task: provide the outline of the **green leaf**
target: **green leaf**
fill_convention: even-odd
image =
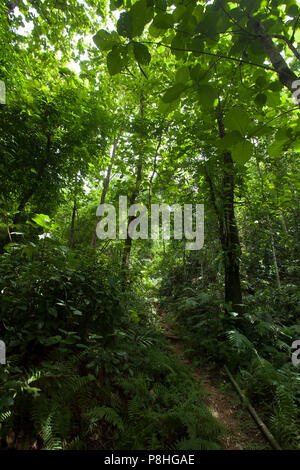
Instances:
[[[155,3],[155,5],[157,9],[166,11],[167,7],[167,0],[156,0]]]
[[[257,106],[261,107],[265,105],[267,101],[267,96],[265,94],[261,93],[257,95],[256,94],[255,100],[254,100]]]
[[[198,92],[199,100],[202,106],[208,107],[212,106],[217,96],[217,93],[215,89],[210,85],[205,84],[203,85],[199,85],[197,90]]]
[[[283,147],[285,143],[284,141],[275,141],[270,145],[268,147],[268,152],[269,156],[274,157],[280,156]]]
[[[295,141],[294,141],[291,146],[294,151],[299,152],[300,152],[300,139],[299,139]]]
[[[162,98],[162,100],[166,103],[168,103],[172,102],[178,98],[185,89],[186,88],[185,84],[181,83],[177,83],[167,90]]]
[[[123,12],[122,14],[121,12],[119,19],[117,23],[117,30],[120,35],[127,38],[131,39],[133,35],[133,25],[132,16],[130,12]]]
[[[135,58],[139,64],[146,65],[148,65],[149,64],[151,60],[151,56],[149,52],[148,47],[142,44],[138,43],[134,43],[133,47],[134,53]]]
[[[174,19],[172,15],[173,14],[163,13],[159,13],[154,17],[153,24],[154,26],[159,29],[163,29],[164,30],[172,27],[174,23]]]
[[[179,103],[179,101],[177,100],[175,100],[169,103],[164,102],[162,99],[160,99],[158,108],[161,113],[165,115],[169,114],[170,113],[176,109]]]
[[[44,228],[49,229],[51,226],[51,220],[48,215],[42,214],[37,214],[36,216],[31,219],[38,225]]]
[[[172,40],[171,45],[171,51],[173,55],[174,55],[179,59],[184,57],[186,53],[184,50],[180,50],[186,48],[186,40],[183,34],[179,33],[177,33]]]
[[[294,4],[289,7],[288,7],[286,12],[288,16],[292,17],[296,17],[298,14],[298,8],[296,4]]]
[[[228,112],[224,119],[224,123],[227,128],[231,130],[235,130],[239,131],[242,135],[247,135],[250,129],[252,124],[247,112],[242,108],[234,108]]]
[[[233,131],[229,133],[224,137],[222,138],[220,143],[219,148],[222,150],[230,149],[231,147],[244,140],[243,137],[239,131]]]
[[[108,54],[107,59],[107,65],[110,75],[114,75],[120,73],[120,72],[122,68],[121,57],[119,52],[118,49],[114,49]]]
[[[254,147],[252,143],[251,142],[247,140],[243,140],[243,142],[241,142],[233,146],[231,150],[232,157],[235,162],[243,164],[247,162],[253,154]]]
[[[176,22],[177,22],[183,17],[187,10],[187,7],[183,5],[178,5],[174,11],[173,13],[173,17],[175,21]]]
[[[190,75],[189,68],[185,66],[178,69],[175,76],[175,81],[178,83],[185,83],[190,79]]]
[[[95,44],[100,50],[104,51],[111,50],[115,42],[112,38],[110,33],[103,29],[100,29],[93,38],[93,40]]]
[[[132,37],[140,36],[142,34],[147,23],[151,21],[153,17],[154,11],[152,7],[147,7],[147,0],[139,0],[133,5],[131,9],[132,27]]]
[[[290,139],[290,137],[288,133],[289,129],[284,128],[280,128],[276,133],[275,138],[276,141],[283,141],[288,142]]]
[[[203,51],[204,47],[203,45],[203,41],[202,37],[196,37],[192,40],[191,47],[192,52],[193,50],[193,55],[197,57],[198,56],[200,56]]]
[[[204,71],[200,65],[201,64],[196,64],[195,66],[190,69],[190,75],[192,79],[196,82],[198,82],[204,75]]]
[[[50,346],[59,343],[62,339],[63,338],[59,335],[55,336],[49,337],[45,339],[41,339],[40,342],[45,345],[48,346]]]

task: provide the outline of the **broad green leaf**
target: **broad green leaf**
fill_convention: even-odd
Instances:
[[[195,66],[190,69],[190,75],[192,79],[196,82],[197,82],[203,77],[205,73],[203,69],[200,64],[196,64]]]
[[[152,20],[154,11],[152,7],[147,7],[147,0],[139,0],[133,5],[131,9],[132,27],[132,37],[140,36],[143,32],[146,25],[148,23]]]
[[[138,43],[134,43],[133,48],[134,50],[134,54],[135,58],[139,64],[143,65],[147,65],[149,64],[151,60],[151,56],[149,52],[148,47],[142,44]]]
[[[184,50],[186,47],[186,39],[183,34],[179,33],[177,33],[172,40],[171,45],[172,49],[171,50],[172,54],[173,54],[179,59],[184,57],[186,53]]]
[[[120,35],[127,38],[131,39],[133,35],[133,25],[132,16],[130,12],[123,12],[122,14],[121,12],[119,19],[117,23],[117,30]]]
[[[165,103],[169,103],[172,102],[177,99],[186,88],[185,84],[181,83],[177,83],[167,90],[163,96],[162,99]]]
[[[161,113],[165,115],[166,115],[175,110],[177,107],[179,103],[178,100],[175,100],[171,102],[167,103],[160,99],[158,108]]]
[[[244,140],[244,139],[240,132],[238,131],[233,131],[229,133],[223,138],[222,138],[219,146],[221,150],[224,150],[232,148],[231,147]]]
[[[173,13],[173,17],[175,21],[176,22],[177,22],[183,17],[187,10],[186,6],[182,5],[178,5],[174,11]]]
[[[283,147],[285,143],[284,141],[275,141],[270,145],[268,147],[268,152],[269,156],[274,157],[279,157],[282,152]]]
[[[164,13],[159,13],[154,17],[153,24],[156,28],[165,30],[173,26],[174,22],[174,18],[173,18],[172,14]]]
[[[267,101],[267,96],[265,94],[261,93],[257,95],[256,94],[255,100],[254,100],[256,104],[256,105],[261,107],[265,105]]]
[[[275,138],[276,141],[284,141],[286,142],[290,140],[289,131],[289,129],[284,128],[280,128],[276,133]]]
[[[247,162],[251,157],[253,154],[254,148],[253,144],[249,141],[247,140],[243,140],[243,141],[233,146],[232,145],[231,151],[232,157],[235,162],[243,164]]]
[[[247,135],[250,129],[252,124],[247,112],[242,108],[238,107],[240,108],[235,108],[229,111],[227,114],[224,118],[224,123],[227,128],[231,130],[235,130],[239,131],[242,135]]]
[[[203,37],[195,37],[192,41],[191,45],[191,49],[193,53],[194,56],[200,56],[204,49]]]
[[[292,17],[296,17],[299,13],[299,12],[298,8],[296,4],[294,4],[288,7],[286,12],[288,16]]]
[[[178,69],[175,76],[175,81],[178,83],[186,83],[190,78],[189,68],[186,66],[185,66]]]
[[[44,228],[50,228],[51,224],[51,220],[48,215],[42,214],[37,214],[36,216],[31,219],[38,225]]]
[[[201,85],[199,85],[197,89],[198,94],[200,103],[205,107],[209,107],[213,105],[214,102],[217,97],[217,93],[213,86],[205,84]]]
[[[112,38],[110,33],[103,29],[100,29],[93,38],[93,40],[96,45],[99,49],[104,51],[109,50],[111,50],[115,42]]]
[[[155,3],[155,5],[158,10],[162,10],[166,11],[168,4],[167,5],[167,0],[156,0]]]
[[[119,51],[116,49],[114,49],[108,54],[107,59],[107,65],[110,75],[114,75],[120,73],[120,72],[122,68],[121,57]]]

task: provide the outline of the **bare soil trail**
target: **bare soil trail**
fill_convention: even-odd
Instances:
[[[195,368],[189,360],[184,355],[183,340],[175,334],[167,319],[167,313],[159,311],[160,321],[162,332],[170,341],[170,346],[176,354],[180,361],[192,370],[193,376],[196,381],[200,382],[205,394],[205,400],[206,404],[213,414],[225,427],[227,431],[223,440],[223,450],[269,450],[270,446],[266,441],[252,419],[249,415],[246,409],[245,410],[234,391],[231,395],[220,392],[220,385],[224,384],[228,382],[224,372],[212,367],[204,366],[198,366]]]

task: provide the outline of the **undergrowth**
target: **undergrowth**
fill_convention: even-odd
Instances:
[[[1,448],[58,450],[79,449],[221,449],[222,428],[204,404],[202,392],[194,382],[191,374],[169,350],[156,325],[156,321],[141,286],[124,292],[117,276],[112,276],[103,262],[79,260],[65,248],[58,250],[43,245],[43,249],[21,247],[2,257],[0,264],[2,300],[0,314],[1,334],[7,345],[7,364],[0,369],[0,426]],[[22,266],[24,256],[28,262]]]

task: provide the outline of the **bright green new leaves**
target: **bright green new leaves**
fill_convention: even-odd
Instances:
[[[107,65],[110,75],[114,75],[120,73],[120,72],[122,68],[122,61],[121,56],[119,51],[116,47],[108,54],[107,59]]]
[[[300,139],[297,139],[297,140],[293,142],[291,146],[294,151],[299,152],[300,152]]]
[[[138,63],[142,65],[149,65],[149,64],[151,60],[151,56],[147,47],[147,46],[144,45],[139,43],[134,43],[133,48],[135,58]]]
[[[31,219],[38,225],[46,229],[49,229],[51,226],[51,221],[48,215],[42,214],[37,214],[36,216]]]

